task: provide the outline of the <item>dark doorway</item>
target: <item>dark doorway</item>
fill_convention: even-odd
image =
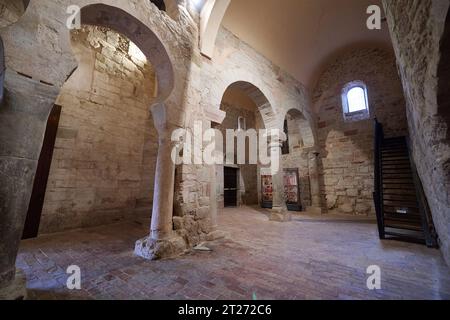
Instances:
[[[158,8],[159,10],[166,11],[166,6],[164,0],[151,0],[151,2],[155,4]]]
[[[23,235],[23,239],[28,239],[37,237],[38,233],[47,185],[53,154],[61,111],[61,106],[55,104],[47,121],[47,125],[42,148],[38,163],[38,164],[34,181],[32,195],[30,201],[26,220]]]
[[[238,168],[224,167],[224,206],[227,207],[237,207],[238,175]]]

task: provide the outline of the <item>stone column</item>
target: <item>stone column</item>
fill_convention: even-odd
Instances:
[[[313,213],[322,214],[321,201],[320,189],[319,172],[319,157],[320,153],[315,150],[309,153],[309,169],[310,185],[311,195],[312,207],[307,209]]]
[[[217,192],[216,165],[211,165],[210,168],[211,183],[210,184],[210,204],[211,216],[212,230],[215,231],[218,229],[218,207],[217,203],[218,201],[217,196]]]
[[[273,194],[273,202],[271,214],[270,219],[271,221],[284,222],[290,221],[292,218],[291,213],[287,210],[285,194],[284,185],[284,174],[281,162],[282,146],[282,142],[276,138],[276,141],[270,143],[269,147],[271,155],[278,155],[278,165],[272,162],[271,167],[272,174]]]
[[[212,230],[207,236],[207,240],[210,241],[221,239],[228,235],[226,233],[219,229],[218,216],[218,207],[217,186],[217,182],[216,173],[217,167],[216,165],[210,166],[211,170],[211,182],[210,187],[211,185],[210,194],[210,210]]]
[[[26,293],[24,276],[15,267],[16,259],[32,192],[34,178],[42,145],[48,117],[59,92],[59,87],[43,85],[37,81],[21,76],[14,72],[6,70],[4,102],[0,107],[0,299],[15,299],[24,297]]]
[[[153,201],[153,206],[150,232],[149,236],[136,242],[135,250],[135,254],[144,258],[152,260],[162,258],[174,256],[181,253],[186,249],[186,245],[183,239],[177,236],[173,231],[173,214],[174,194],[175,172],[175,164],[172,158],[172,150],[178,147],[176,143],[171,141],[172,132],[177,128],[168,124],[166,105],[160,103],[155,105],[151,108],[155,124],[159,137],[159,143],[156,168]]]
[[[172,236],[173,228],[172,224],[173,214],[173,201],[174,191],[175,169],[175,165],[172,160],[171,155],[172,150],[177,146],[170,141],[170,132],[160,132],[159,144],[156,167],[154,188],[153,203],[151,226],[151,238],[157,240],[168,238]]]

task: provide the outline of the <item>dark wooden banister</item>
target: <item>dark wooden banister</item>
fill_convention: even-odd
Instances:
[[[384,135],[384,130],[382,125],[375,117],[374,122],[374,191],[373,196],[375,205],[377,220],[379,235],[380,239],[386,239],[386,234],[391,235],[390,232],[386,233],[385,226],[384,202],[383,187],[383,156],[382,149],[386,141]],[[411,146],[408,137],[398,137],[397,139],[403,138],[407,146],[407,151],[411,169],[412,177],[415,189],[415,194],[421,219],[422,228],[424,233],[424,238],[425,242],[428,247],[438,247],[438,237],[433,222],[432,216],[424,190],[412,155]]]
[[[374,149],[374,190],[373,196],[375,205],[377,220],[379,235],[380,239],[385,239],[385,234],[384,217],[383,210],[382,175],[381,150],[384,137],[384,133],[382,123],[381,125],[375,117],[374,122],[375,120]]]

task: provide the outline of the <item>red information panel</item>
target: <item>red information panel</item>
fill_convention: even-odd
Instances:
[[[273,198],[273,189],[272,176],[268,175],[262,175],[261,178],[261,182],[262,186],[261,191],[262,189],[262,201],[263,207],[270,207],[272,206]]]

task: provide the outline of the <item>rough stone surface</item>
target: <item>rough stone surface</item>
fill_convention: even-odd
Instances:
[[[146,237],[136,242],[134,254],[138,256],[148,260],[155,260],[167,258],[172,258],[178,256],[183,253],[186,249],[186,242],[180,237],[172,237],[167,239],[159,240],[151,239],[150,237]]]
[[[373,193],[374,188],[373,147],[374,139],[373,118],[378,118],[379,122],[383,124],[386,137],[404,136],[408,134],[406,118],[406,109],[400,80],[396,70],[394,55],[379,49],[363,48],[342,53],[338,58],[331,62],[318,81],[313,97],[314,106],[318,113],[318,143],[320,147],[320,182],[324,209],[340,211],[349,214],[374,214]],[[345,85],[356,80],[362,81],[367,85],[370,114],[370,119],[350,122],[344,120],[341,98],[341,92]]]
[[[149,107],[155,95],[155,79],[154,70],[134,43],[110,29],[86,26],[81,30],[72,32],[72,42],[78,60],[84,63],[63,87],[56,102],[63,107],[59,125],[52,164],[48,182],[40,229],[41,233],[57,232],[67,229],[104,224],[123,219],[132,219],[141,214],[151,216],[154,177],[158,139]]]
[[[31,193],[37,160],[41,149],[46,121],[53,105],[63,85],[77,67],[77,63],[70,40],[70,32],[66,25],[67,17],[66,8],[70,5],[78,5],[82,10],[83,22],[111,28],[121,33],[137,44],[154,67],[157,74],[158,92],[156,100],[163,101],[168,115],[161,126],[166,126],[169,121],[176,126],[184,126],[184,96],[189,63],[191,59],[191,46],[197,42],[197,31],[195,23],[184,12],[176,22],[165,13],[160,12],[151,2],[144,0],[123,1],[119,0],[30,0],[26,11],[18,21],[8,27],[0,29],[0,35],[4,44],[7,73],[5,79],[5,102],[0,111],[0,137],[1,163],[9,162],[8,166],[15,166],[17,171],[22,173],[14,176],[8,174],[0,176],[1,180],[0,198],[9,200],[2,201],[0,226],[5,229],[1,231],[0,275],[10,272],[13,268]],[[171,224],[171,212],[165,212],[169,220]],[[80,60],[79,70],[86,66]]]
[[[284,120],[300,123],[300,130],[290,129],[292,153],[282,158],[285,166],[300,168],[303,205],[312,205],[352,214],[373,212],[372,127],[368,120],[345,124],[342,119],[340,92],[343,85],[358,78],[368,85],[371,110],[385,126],[388,135],[404,135],[406,131],[404,101],[392,56],[379,50],[355,50],[331,64],[321,78],[312,99],[302,84],[224,28],[220,28],[213,60],[202,56],[199,50],[198,14],[184,0],[167,0],[167,13],[159,11],[149,0],[31,0],[28,7],[18,21],[21,12],[0,1],[0,16],[9,26],[1,25],[0,35],[4,43],[7,72],[5,80],[5,103],[0,110],[0,281],[9,283],[14,266],[48,114],[58,95],[64,108],[42,227],[47,232],[85,225],[103,223],[133,215],[140,206],[150,215],[153,177],[155,176],[152,233],[174,234],[174,240],[146,238],[136,245],[136,253],[149,259],[171,256],[215,236],[215,171],[204,165],[172,165],[169,159],[171,149],[170,134],[175,127],[193,131],[195,120],[203,121],[206,130],[217,119],[236,116],[232,109],[221,111],[224,93],[232,84],[239,84],[257,108],[263,127],[282,129]],[[449,151],[447,125],[437,105],[439,46],[448,8],[448,0],[399,1],[384,1],[407,99],[409,128],[419,169],[442,242],[445,256],[449,259]],[[83,22],[102,27],[73,40],[66,25],[68,4],[83,7]],[[142,61],[133,60],[125,47],[130,45],[128,39],[137,45],[154,68],[146,74]],[[282,179],[278,176],[276,206],[284,206]],[[254,190],[244,194],[244,202],[253,202]],[[87,124],[97,126],[98,131],[89,131]],[[109,112],[95,114],[106,106]],[[149,127],[153,119],[157,133]],[[75,81],[81,73],[83,81]],[[95,84],[87,90],[84,85]]]
[[[23,0],[0,0],[0,28],[3,28],[14,23],[18,21],[18,20],[24,12]]]
[[[13,273],[19,244],[22,234],[31,194],[32,186],[45,128],[47,118],[50,112],[51,107],[58,92],[52,87],[27,78],[7,70],[5,80],[5,93],[4,102],[0,110],[0,252],[0,281],[8,283],[12,280],[10,276],[4,277],[4,275]]]
[[[441,45],[450,42],[448,33],[450,21],[449,14],[450,4],[448,0],[428,0],[412,2],[405,0],[383,1],[387,16],[389,26],[407,102],[408,123],[414,158],[432,213],[434,221],[442,246],[442,252],[450,265],[450,173],[450,148],[448,106],[448,82],[438,83],[442,79],[448,79],[448,50],[445,55]],[[447,95],[439,96],[444,100],[438,101],[439,90]],[[447,27],[446,39],[444,32]]]
[[[237,130],[239,118],[243,118],[247,130],[253,129],[257,130],[261,128],[262,122],[257,108],[253,101],[240,90],[232,88],[226,91],[220,109],[226,113],[226,117],[222,123],[213,127],[221,132],[225,140],[227,138],[226,129]],[[238,172],[238,190],[237,205],[251,205],[258,204],[258,192],[260,189],[258,185],[258,165],[245,164],[243,165],[236,165]],[[220,208],[224,208],[224,165],[218,165],[216,169],[217,199]],[[235,152],[234,163],[237,164],[237,139],[234,139]],[[246,141],[246,159],[249,159],[249,143]],[[224,156],[228,150],[226,140],[223,148]]]
[[[25,300],[27,297],[27,293],[26,284],[27,280],[24,272],[20,270],[16,270],[15,278],[12,282],[5,287],[0,287],[0,300]]]

